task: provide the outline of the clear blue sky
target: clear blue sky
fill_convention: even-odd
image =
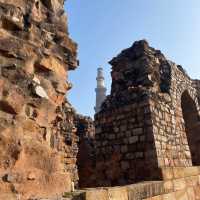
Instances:
[[[70,72],[69,79],[74,85],[68,96],[70,101],[79,113],[92,116],[94,115],[95,94],[94,90],[96,85],[96,71],[99,66],[104,67],[107,88],[110,90],[111,81],[110,76],[110,65],[106,63],[117,55],[121,50],[130,46],[136,40],[147,38],[151,46],[161,50],[168,58],[183,66],[192,78],[200,78],[200,0],[111,0],[67,0],[65,7],[68,13],[69,31],[72,39],[78,43],[78,57],[80,61],[80,65],[78,69]]]

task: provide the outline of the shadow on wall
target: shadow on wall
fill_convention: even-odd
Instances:
[[[200,165],[200,126],[200,122],[197,109],[194,101],[190,96],[187,90],[182,95],[181,99],[181,103],[184,121],[185,121],[185,126],[188,142],[189,147],[190,149],[192,160],[193,165]]]

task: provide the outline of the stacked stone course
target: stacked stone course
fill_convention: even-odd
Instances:
[[[134,182],[139,181],[141,176],[143,177],[154,179],[157,162],[155,162],[155,156],[156,152],[154,143],[152,144],[153,139],[151,134],[152,132],[152,124],[150,114],[148,110],[149,106],[147,101],[142,101],[141,103],[135,104],[126,105],[119,109],[117,109],[112,112],[107,112],[101,115],[101,112],[96,118],[96,134],[97,160],[97,169],[100,177],[104,177],[106,185],[121,185]],[[104,170],[106,170],[105,174],[103,174],[99,173]],[[150,170],[146,168],[146,164],[149,166]]]

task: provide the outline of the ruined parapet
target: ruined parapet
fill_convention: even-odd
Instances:
[[[160,51],[150,47],[146,41],[138,41],[133,44],[133,46],[123,51],[109,63],[112,65],[112,84],[111,93],[103,103],[101,111],[95,117],[96,133],[95,137],[96,141],[97,155],[96,171],[97,171],[96,185],[100,186],[121,185],[147,180],[158,180],[163,178],[162,167],[187,167],[200,164],[198,147],[199,111],[199,107],[197,91],[193,84],[193,82],[183,69],[182,67],[166,59]]]
[[[76,51],[77,45],[69,38],[67,28],[67,18],[63,8],[64,0],[0,0],[0,110],[0,192],[7,194],[12,193],[23,199],[61,195],[62,192],[71,190],[71,182],[78,182],[78,177],[76,163],[76,157],[78,152],[78,148],[77,144],[78,140],[74,123],[74,113],[71,107],[65,99],[66,91],[71,88],[71,84],[66,81],[68,70],[77,68]]]

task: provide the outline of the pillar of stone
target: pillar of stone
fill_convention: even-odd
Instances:
[[[96,95],[96,104],[95,109],[94,107],[96,113],[98,113],[100,111],[101,105],[105,99],[106,97],[106,90],[107,90],[105,86],[105,81],[103,73],[103,68],[98,68],[97,71],[97,79],[96,77],[97,83],[97,88],[95,89]]]

